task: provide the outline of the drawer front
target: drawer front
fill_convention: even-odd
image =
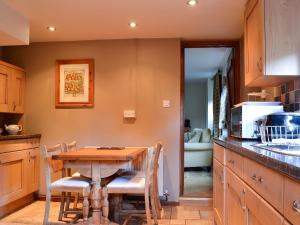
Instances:
[[[284,199],[284,213],[285,217],[295,225],[300,225],[300,183],[294,181],[288,178],[285,178],[285,182]]]
[[[215,143],[214,142],[213,149],[213,157],[219,161],[220,163],[224,165],[225,163],[225,151],[224,147],[221,146]]]
[[[18,139],[14,140],[0,141],[0,153],[10,152],[15,151],[23,150],[25,149],[38,148],[39,146],[39,138],[32,138],[28,139]]]
[[[284,221],[284,218],[268,203],[262,198],[253,190],[250,187],[246,186],[245,191],[245,203],[247,210],[248,215],[247,216],[247,224],[256,225],[258,224],[263,225],[283,225]]]
[[[284,179],[282,175],[251,160],[244,158],[244,180],[259,194],[279,211],[283,214],[283,185]]]
[[[243,176],[243,166],[244,168],[243,161],[243,157],[240,155],[228,150],[225,154],[226,154],[226,163],[227,167],[231,169],[235,174],[242,178]]]

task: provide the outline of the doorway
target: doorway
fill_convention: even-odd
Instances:
[[[216,121],[214,121],[214,103],[213,105],[215,82],[215,77],[228,77],[229,92],[232,92],[229,98],[238,96],[238,88],[234,87],[239,83],[239,67],[236,59],[239,59],[239,50],[238,46],[239,42],[192,42],[182,42],[182,68],[181,91],[181,172],[181,196],[186,197],[209,199],[213,198],[212,167],[213,148],[212,139],[215,132]],[[232,98],[229,104],[233,104],[236,100]]]

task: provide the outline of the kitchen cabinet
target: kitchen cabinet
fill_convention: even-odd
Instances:
[[[225,151],[221,148],[217,148],[219,147],[218,145],[216,149],[215,147],[214,149],[213,170],[213,208],[215,221],[217,225],[222,225],[224,224],[224,220],[225,212],[224,213],[225,207],[224,208],[225,201],[225,176],[224,165],[222,164],[223,160],[223,158],[218,156],[223,156],[222,151]],[[222,160],[222,162],[218,162],[217,158]]]
[[[26,150],[22,151],[12,152],[0,154],[0,175],[1,179],[0,186],[0,206],[2,206],[26,195],[27,191],[27,183],[26,176],[29,174],[26,174],[28,165],[27,163],[28,159],[28,155]]]
[[[300,19],[299,9],[300,10],[300,0],[284,0],[280,1],[268,0],[249,0],[245,12],[244,40],[245,58],[245,85],[251,87],[274,86],[291,79],[295,76],[300,75],[300,70],[299,66],[300,62],[300,28],[297,23]]]
[[[25,84],[25,72],[23,69],[7,63],[0,61],[0,112],[5,113],[24,113],[24,104]]]
[[[261,197],[253,190],[249,187],[245,186],[245,196],[246,218],[246,224],[249,225],[265,225],[269,224],[276,225],[283,225],[284,221],[284,218],[270,205]]]
[[[246,217],[245,194],[245,190],[243,181],[227,168],[226,171],[226,211],[226,225],[241,225],[245,224],[246,225]]]
[[[6,205],[30,194],[37,191],[39,187],[39,174],[40,170],[39,165],[40,158],[39,145],[39,141],[38,137],[33,139],[11,140],[0,141],[1,146],[0,157],[0,176],[1,180],[0,185],[0,208]]]
[[[300,225],[300,183],[276,171],[270,169],[264,166],[259,163],[233,151],[226,149],[214,143],[213,178],[213,199],[214,219],[216,225],[265,225],[269,224],[276,225]]]

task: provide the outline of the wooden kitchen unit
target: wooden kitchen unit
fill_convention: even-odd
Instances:
[[[276,86],[291,79],[293,79],[300,74],[300,70],[298,66],[300,62],[299,51],[300,53],[300,27],[298,23],[300,16],[299,12],[300,8],[300,1],[296,0],[283,1],[265,0],[249,0],[245,11],[244,34],[245,62],[245,85],[249,87]]]
[[[225,160],[225,164],[221,163],[214,158],[215,165],[214,166],[214,199],[219,199],[214,201],[214,217],[216,225],[265,225],[269,224],[276,225],[288,225],[286,224],[300,225],[300,191],[300,182],[292,179],[255,161],[226,148],[214,143],[214,156],[224,155]]]
[[[4,62],[0,60],[0,113],[24,113],[24,107],[25,87],[25,73],[24,69],[8,63]]]
[[[34,200],[34,193],[38,191],[39,187],[40,163],[40,151],[39,147],[40,143],[40,135],[21,135],[17,136],[0,136],[0,212],[0,218],[14,211],[18,208],[30,203]]]

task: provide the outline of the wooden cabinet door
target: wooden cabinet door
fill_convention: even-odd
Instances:
[[[263,4],[264,0],[250,0],[245,15],[245,74],[245,84],[246,86],[259,77],[264,75],[264,33],[264,8]]]
[[[28,191],[30,193],[37,191],[39,187],[39,180],[40,162],[40,157],[39,148],[34,148],[36,149],[32,149],[28,150],[29,161],[27,169],[27,173],[30,175],[28,177],[27,175]]]
[[[226,169],[226,208],[226,225],[246,225],[246,216],[245,197],[245,190],[243,181],[232,172],[231,173],[230,169]]]
[[[18,152],[13,152],[0,154],[0,207],[11,202],[20,198],[26,195],[27,191],[26,173],[26,169],[28,162],[28,155],[27,151],[16,151]]]
[[[10,106],[9,102],[10,98],[9,94],[11,79],[10,70],[6,67],[2,65],[0,65],[0,112],[9,112],[10,110]]]
[[[270,205],[261,197],[250,188],[250,187],[246,186],[245,191],[245,195],[246,215],[247,225],[268,225],[266,224],[275,225],[283,225],[284,223],[284,218]]]
[[[214,217],[216,224],[217,225],[223,225],[224,223],[224,212],[225,206],[224,202],[225,198],[224,193],[225,195],[225,181],[224,166],[221,164],[215,159],[213,161],[213,203]]]
[[[12,69],[12,90],[11,88],[12,93],[11,112],[18,113],[22,113],[24,112],[25,88],[25,73],[22,71],[14,69]]]

